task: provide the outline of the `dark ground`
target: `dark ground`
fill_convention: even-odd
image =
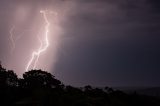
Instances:
[[[24,73],[22,79],[18,78],[15,72],[13,71],[4,69],[1,65],[0,67],[0,106],[160,106],[160,97],[157,95],[152,95],[150,96],[139,94],[136,92],[129,93],[125,93],[119,90],[115,90],[109,87],[105,87],[105,89],[95,88],[92,87],[88,85],[84,87],[78,88],[70,86],[65,86],[62,82],[58,80],[51,74],[47,72],[40,70],[32,70]]]

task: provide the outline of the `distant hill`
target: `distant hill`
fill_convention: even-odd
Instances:
[[[117,89],[122,91],[126,93],[132,93],[136,92],[138,94],[150,96],[156,96],[160,97],[160,87],[116,87],[113,89]]]

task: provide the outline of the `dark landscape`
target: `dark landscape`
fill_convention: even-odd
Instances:
[[[60,81],[56,79],[53,75],[45,71],[39,70],[33,70],[26,72],[23,74],[23,78],[18,78],[16,74],[11,70],[7,70],[0,65],[0,105],[3,106],[140,106],[159,106],[160,104],[160,98],[159,94],[151,96],[143,94],[140,94],[135,91],[131,93],[125,93],[119,90],[115,90],[109,87],[104,87],[104,89],[93,87],[89,85],[87,85],[83,87],[74,87],[69,85],[65,85]]]
[[[0,0],[0,83],[0,106],[160,106],[160,0]]]

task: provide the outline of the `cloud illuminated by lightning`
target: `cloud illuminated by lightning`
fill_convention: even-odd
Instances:
[[[32,54],[31,58],[28,63],[26,67],[26,71],[28,71],[30,69],[35,69],[37,65],[38,61],[39,58],[42,52],[46,51],[49,45],[48,34],[49,36],[49,31],[50,23],[47,17],[47,14],[51,14],[54,12],[46,10],[41,10],[40,13],[42,14],[46,25],[45,28],[44,40],[43,41],[38,37],[40,42],[40,46],[38,50],[32,52]]]

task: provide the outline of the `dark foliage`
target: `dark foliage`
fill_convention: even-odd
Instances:
[[[129,94],[125,94],[125,93],[121,91],[115,90],[109,87],[105,87],[104,90],[99,88],[93,88],[92,86],[88,85],[84,87],[80,88],[78,88],[70,86],[64,86],[61,81],[57,80],[53,75],[47,72],[40,70],[33,70],[26,72],[23,74],[23,78],[18,78],[14,71],[8,70],[10,71],[8,71],[0,65],[0,106],[140,106],[160,106],[160,98],[158,97],[153,97],[141,95],[136,94],[138,93]]]
[[[53,88],[61,86],[61,82],[59,80],[55,79],[53,75],[47,72],[40,70],[34,70],[26,72],[23,74],[23,79],[20,80],[20,83],[19,83],[21,87],[34,89],[35,88]]]

